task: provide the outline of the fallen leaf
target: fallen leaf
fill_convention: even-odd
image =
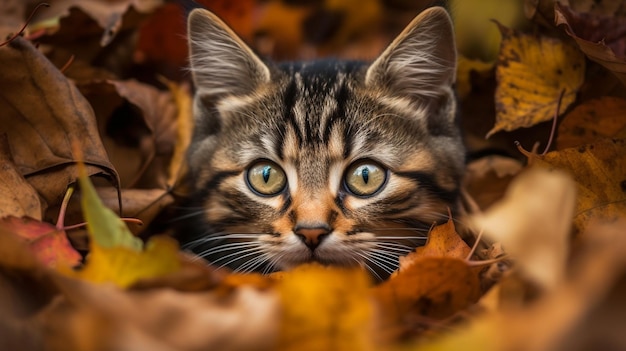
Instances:
[[[522,166],[521,162],[513,158],[495,155],[480,158],[467,164],[464,180],[464,188],[472,197],[472,198],[481,209],[486,209],[501,198],[512,179],[522,170]]]
[[[560,172],[549,172],[545,170],[530,170],[519,175],[510,185],[502,201],[495,204],[483,214],[477,214],[470,218],[476,231],[484,231],[486,237],[503,244],[505,251],[510,254],[525,277],[547,290],[555,289],[563,280],[565,271],[571,222],[576,204],[576,194],[575,185],[571,178]]]
[[[478,273],[483,267],[473,267],[466,261],[471,250],[456,232],[452,218],[447,223],[437,226],[431,230],[427,243],[405,257],[400,257],[400,269],[386,281],[374,288],[374,296],[379,305],[380,313],[378,324],[382,340],[396,340],[403,335],[413,333],[426,327],[420,324],[429,319],[442,320],[464,309],[479,299],[481,293]]]
[[[590,227],[583,239],[584,243],[571,262],[566,276],[567,280],[529,305],[503,310],[495,314],[487,315],[470,322],[466,328],[461,328],[433,342],[420,345],[414,349],[419,351],[438,350],[452,350],[466,348],[469,344],[473,349],[486,350],[532,350],[536,351],[594,349],[600,346],[618,350],[623,349],[626,344],[623,334],[624,321],[621,317],[625,311],[621,296],[614,305],[603,306],[599,304],[611,290],[623,291],[626,268],[626,241],[623,234],[626,229],[626,223],[623,219],[612,223]],[[589,328],[589,317],[595,315],[595,311],[604,312],[616,325],[602,324],[602,328]],[[586,343],[576,344],[582,341]]]
[[[563,113],[576,99],[576,95],[584,80],[585,66],[584,56],[576,47],[555,38],[526,34],[499,25],[503,37],[496,67],[497,86],[495,95],[496,105],[496,124],[487,134],[487,138],[501,130],[511,131],[523,127],[529,127],[541,122],[553,119],[560,99],[559,115]]]
[[[48,11],[43,15],[38,16],[39,21],[46,19],[49,26],[51,17],[58,21],[69,16],[72,8],[78,9],[83,12],[95,21],[99,26],[102,33],[100,43],[101,46],[105,46],[111,42],[122,26],[124,15],[128,13],[131,7],[139,13],[148,13],[153,11],[162,4],[162,0],[123,0],[114,2],[103,0],[89,1],[87,2],[79,0],[57,0],[52,2]]]
[[[470,266],[466,260],[450,257],[416,257],[408,268],[404,269],[373,289],[373,296],[378,305],[378,317],[377,321],[378,337],[384,341],[400,340],[409,335],[417,336],[420,332],[431,328],[433,320],[441,321],[463,310],[478,300],[481,294],[479,276],[480,268]]]
[[[0,218],[0,227],[4,231],[20,237],[27,242],[32,253],[44,266],[52,268],[63,266],[69,268],[77,266],[81,261],[82,257],[72,246],[68,240],[65,231],[57,228],[53,225],[27,217],[20,218],[12,216]]]
[[[161,91],[153,87],[134,80],[128,81],[109,81],[108,83],[114,86],[119,95],[140,109],[143,118],[151,133],[146,138],[142,159],[142,163],[139,174],[136,174],[133,182],[126,186],[132,186],[136,183],[142,184],[143,187],[167,189],[167,182],[170,175],[168,172],[178,136],[183,131],[178,129],[178,117],[186,113],[181,109],[179,112],[173,93]],[[175,98],[183,99],[181,91]],[[181,108],[189,108],[188,106],[181,106]],[[123,159],[125,155],[120,155]]]
[[[330,268],[317,265],[304,265],[286,273],[278,283],[277,289],[282,299],[279,350],[373,350],[372,323],[373,310],[368,293],[370,283],[368,275],[362,270],[353,269]]]
[[[600,64],[610,71],[619,78],[622,83],[626,85],[626,35],[626,18],[615,18],[611,16],[603,17],[598,17],[587,14],[577,14],[566,6],[560,5],[558,2],[555,6],[555,20],[557,25],[563,25],[567,34],[574,39],[582,51],[586,54],[588,58]]]
[[[578,195],[574,213],[574,225],[578,233],[583,233],[588,224],[592,221],[601,221],[612,222],[626,213],[626,157],[626,139],[605,139],[594,143],[578,147],[565,149],[560,151],[554,151],[533,160],[533,164],[544,168],[557,169],[570,173],[575,181]]]
[[[103,283],[109,282],[121,287],[127,287],[142,279],[146,279],[166,275],[176,271],[180,268],[180,262],[178,258],[178,244],[174,239],[163,236],[152,237],[144,246],[141,240],[133,236],[124,223],[109,209],[103,205],[91,183],[82,168],[79,180],[82,193],[82,205],[90,237],[90,252],[83,267],[77,270],[61,270],[65,275],[93,282]]]
[[[53,304],[31,319],[30,327],[40,331],[39,337],[44,341],[47,350],[57,351],[68,350],[131,350],[146,349],[158,351],[231,350],[275,350],[279,324],[279,301],[277,292],[243,286],[225,295],[209,292],[182,292],[170,289],[127,291],[108,284],[103,285],[57,276],[55,282],[63,294]]]
[[[21,217],[26,216],[40,220],[42,215],[41,203],[36,190],[23,178],[16,168],[12,160],[8,143],[6,136],[0,134],[0,194],[3,194],[0,198],[0,218],[7,216]]]
[[[411,253],[408,256],[400,257],[400,266],[399,273],[413,265],[412,259],[420,257],[450,257],[462,259],[468,259],[471,249],[461,238],[457,232],[452,217],[446,223],[436,226],[430,230],[426,244],[424,246],[418,247]]]
[[[46,201],[46,205],[54,205],[60,202],[68,184],[76,180],[76,158],[71,149],[71,143],[76,142],[83,151],[89,174],[103,173],[116,181],[117,175],[107,156],[97,131],[92,109],[80,93],[33,45],[21,38],[16,38],[9,46],[0,48],[0,66],[12,68],[4,71],[0,87],[0,108],[3,112],[0,116],[0,134],[6,134],[10,146],[13,159],[18,170]]]
[[[191,141],[194,123],[192,109],[192,101],[188,85],[178,85],[173,82],[167,82],[167,85],[173,97],[177,107],[176,124],[176,137],[173,154],[169,164],[168,179],[167,181],[168,187],[173,187],[185,172],[185,158],[188,147]]]
[[[569,113],[564,118],[558,129],[557,145],[560,150],[568,148],[592,143],[604,138],[626,138],[626,100],[621,98],[607,96],[601,98],[588,101],[576,107]]]

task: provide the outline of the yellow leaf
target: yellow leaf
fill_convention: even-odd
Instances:
[[[282,275],[278,287],[283,303],[283,314],[281,323],[280,350],[296,350],[301,351],[312,350],[373,350],[371,323],[373,313],[369,297],[369,279],[367,274],[361,270],[323,267],[319,265],[304,265]]]
[[[533,35],[525,34],[499,25],[503,37],[497,63],[496,74],[497,84],[495,96],[496,104],[496,124],[488,133],[488,137],[501,130],[511,131],[523,127],[528,127],[553,118],[562,92],[563,94],[560,105],[559,113],[564,112],[568,106],[576,100],[576,94],[584,81],[585,61],[584,56],[579,49],[558,39]]]
[[[163,79],[164,82],[172,94],[176,104],[177,110],[176,122],[177,130],[176,140],[172,157],[169,167],[167,184],[172,187],[184,172],[184,163],[185,155],[192,137],[193,127],[192,101],[188,87]]]
[[[82,269],[74,271],[65,271],[65,275],[96,283],[112,283],[123,288],[131,285],[139,280],[157,277],[176,272],[180,266],[180,262],[178,258],[178,244],[174,239],[164,236],[152,238],[146,245],[144,251],[138,251],[125,247],[104,247],[97,245],[93,245],[86,264]]]
[[[598,142],[574,148],[551,152],[542,157],[538,157],[532,161],[538,166],[563,170],[571,174],[575,181],[578,194],[574,219],[574,224],[578,232],[583,232],[591,220],[610,222],[626,214],[626,139],[605,139]]]
[[[179,270],[181,264],[178,255],[179,245],[174,239],[167,237],[153,237],[144,246],[141,240],[133,236],[124,223],[109,209],[104,206],[87,175],[84,165],[79,163],[79,178],[82,194],[81,202],[90,236],[90,252],[83,267],[78,270],[61,269],[61,272],[69,276],[97,283],[109,282],[121,287],[127,287],[142,279],[159,277]]]

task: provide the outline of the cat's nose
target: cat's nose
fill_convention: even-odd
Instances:
[[[316,226],[297,226],[293,229],[297,237],[304,242],[306,246],[313,250],[328,236],[331,230],[327,225],[320,225]]]

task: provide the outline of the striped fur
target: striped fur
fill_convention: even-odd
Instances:
[[[399,256],[422,244],[429,226],[445,219],[449,209],[455,210],[464,161],[464,152],[456,120],[456,104],[453,92],[456,56],[450,18],[442,8],[430,8],[417,17],[374,63],[338,61],[321,61],[275,65],[265,64],[218,18],[206,10],[195,10],[190,14],[189,27],[191,67],[197,89],[194,105],[196,129],[188,157],[195,193],[190,201],[185,221],[188,225],[179,234],[184,246],[213,262],[243,271],[274,271],[311,261],[341,265],[363,265],[381,279],[397,268]],[[386,171],[386,180],[381,189],[369,196],[356,196],[346,185],[347,171],[353,163],[369,159]],[[279,166],[286,176],[286,186],[278,194],[267,196],[254,191],[246,179],[249,169],[259,160],[268,160]],[[308,247],[299,232],[303,227],[325,231],[316,248]]]

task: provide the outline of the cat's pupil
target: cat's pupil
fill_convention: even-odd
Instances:
[[[369,176],[369,169],[366,167],[365,166],[362,170],[362,177],[365,184],[368,184]]]
[[[268,182],[270,176],[271,170],[271,166],[268,165],[263,168],[262,173],[263,179],[265,183],[269,183]]]

